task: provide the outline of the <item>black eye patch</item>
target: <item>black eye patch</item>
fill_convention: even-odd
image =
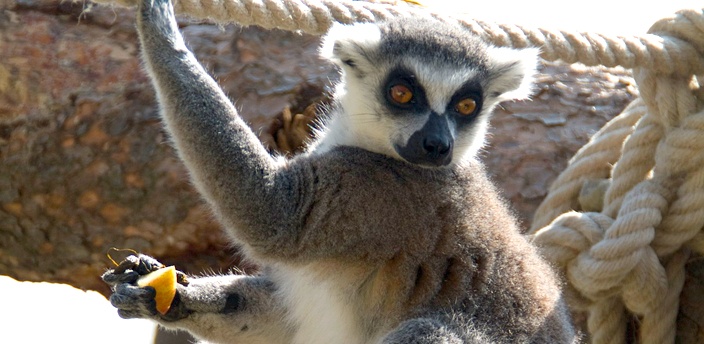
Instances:
[[[417,79],[414,74],[405,68],[400,67],[391,71],[388,75],[379,93],[391,112],[398,115],[421,112],[427,110],[428,106],[426,95],[424,88],[419,84]],[[398,90],[403,90],[404,94],[400,95]]]
[[[455,113],[457,104],[462,101],[468,98],[473,99],[476,103],[476,107],[473,113],[477,114],[481,112],[484,97],[481,85],[475,81],[469,81],[459,88],[451,98],[450,102],[447,104],[446,113]],[[471,120],[472,116],[470,117],[465,117],[464,120]],[[458,116],[463,117],[459,113]]]

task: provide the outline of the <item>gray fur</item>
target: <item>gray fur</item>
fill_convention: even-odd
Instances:
[[[153,290],[134,286],[140,261],[151,262],[147,256],[133,258],[121,269],[108,271],[102,278],[115,287],[111,300],[123,317],[149,317],[168,327],[186,329],[203,340],[226,343],[421,343],[571,343],[577,341],[555,277],[533,248],[519,233],[514,221],[474,157],[457,160],[443,168],[428,168],[412,164],[392,154],[336,143],[284,162],[269,156],[220,89],[186,48],[178,31],[169,0],[144,0],[137,20],[146,65],[156,87],[167,128],[196,185],[232,238],[249,258],[266,267],[261,276],[217,276],[195,279],[178,286],[178,295],[165,317],[157,313],[152,302]],[[440,66],[460,65],[480,71],[474,74],[490,89],[492,81],[481,79],[499,71],[484,50],[472,50],[481,43],[452,27],[438,28],[404,19],[382,27],[382,42],[334,41],[333,58],[350,70],[374,67],[373,56],[387,56],[386,65],[394,62],[393,54],[404,50],[429,63],[440,60]],[[366,79],[371,69],[346,78]],[[506,93],[519,86],[503,81]],[[512,69],[503,74],[522,75]]]
[[[488,57],[486,51],[480,48],[485,45],[477,38],[467,34],[467,31],[455,26],[428,20],[419,20],[412,18],[401,17],[381,27],[383,39],[379,47],[377,58],[389,62],[395,61],[405,55],[418,56],[423,62],[435,65],[461,66],[478,68],[481,73],[486,73]]]

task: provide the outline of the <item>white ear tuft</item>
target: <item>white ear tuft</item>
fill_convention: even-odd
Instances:
[[[531,48],[517,50],[510,48],[489,47],[487,51],[490,63],[490,77],[489,96],[497,97],[497,101],[528,99],[532,92],[534,78],[538,61],[539,49]]]
[[[341,66],[346,65],[354,66],[357,58],[366,52],[376,48],[381,38],[381,33],[379,28],[376,24],[370,23],[360,23],[351,25],[335,24],[331,27],[323,39],[323,42],[320,51],[321,56],[330,60]]]

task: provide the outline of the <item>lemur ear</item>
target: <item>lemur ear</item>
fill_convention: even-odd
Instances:
[[[487,51],[490,63],[490,86],[488,90],[488,94],[497,98],[498,101],[527,99],[531,95],[538,59],[539,49],[529,48],[520,50],[509,48],[489,47]]]
[[[325,36],[320,51],[321,56],[330,60],[345,69],[349,68],[358,72],[362,72],[367,68],[364,68],[368,60],[366,56],[377,48],[381,38],[381,33],[379,28],[376,24],[368,23],[350,25],[334,24]]]

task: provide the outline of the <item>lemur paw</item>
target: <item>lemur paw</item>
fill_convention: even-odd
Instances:
[[[111,286],[113,293],[109,299],[112,305],[118,309],[119,316],[126,319],[135,318],[148,318],[156,320],[173,321],[185,318],[190,313],[181,302],[179,290],[188,283],[184,273],[177,271],[177,279],[176,294],[168,311],[162,315],[157,310],[155,297],[157,292],[152,286],[140,287],[136,284],[140,277],[154,271],[161,269],[165,266],[153,258],[145,255],[140,254],[136,256],[132,255],[124,259],[116,268],[109,270],[102,275],[102,279]]]
[[[142,14],[146,18],[155,16],[162,17],[171,18],[175,17],[174,12],[173,6],[170,0],[140,0],[139,3],[139,7]]]
[[[119,316],[126,319],[137,318],[154,318],[158,317],[155,298],[156,292],[153,287],[146,287],[142,288],[126,283],[122,283],[115,286],[114,292],[110,297],[111,304],[118,309]]]

